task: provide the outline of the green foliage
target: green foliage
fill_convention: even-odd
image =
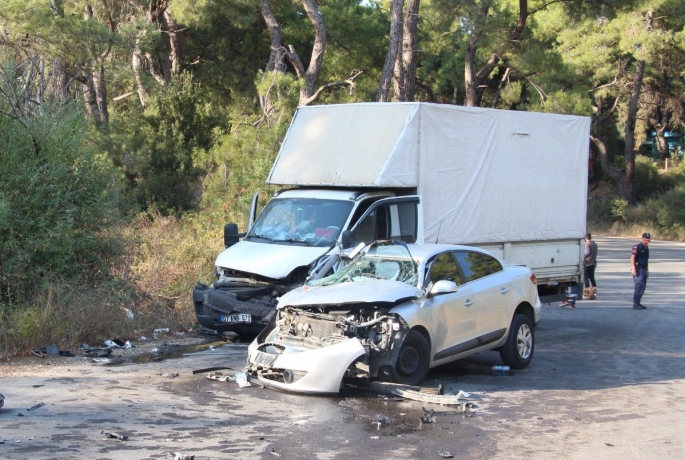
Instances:
[[[104,254],[110,249],[109,242],[99,238],[98,234],[104,227],[118,219],[115,205],[117,197],[109,162],[90,149],[85,139],[86,127],[82,113],[75,104],[62,107],[42,106],[43,115],[21,120],[0,116],[0,244],[0,299],[12,301],[27,293],[40,278],[73,279],[84,276],[95,276],[108,270],[103,261]],[[1,109],[5,101],[0,100]]]
[[[679,227],[685,227],[685,183],[676,188],[665,193],[659,201],[659,208],[657,212],[657,221],[662,230],[668,232],[672,232]]]
[[[635,179],[634,184],[638,201],[642,201],[671,189],[674,187],[673,176],[660,174],[656,165],[650,158],[643,156],[637,156],[635,163]]]
[[[143,209],[155,209],[165,214],[179,213],[196,205],[199,192],[199,179],[203,171],[195,165],[213,144],[216,132],[226,125],[219,117],[220,111],[210,102],[201,97],[201,86],[192,82],[189,75],[185,75],[150,97],[148,104],[143,112],[134,107],[113,116],[114,161],[124,172],[138,202]]]

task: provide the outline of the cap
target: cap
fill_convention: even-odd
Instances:
[[[642,238],[647,239],[651,239],[651,234],[646,232],[642,234]]]

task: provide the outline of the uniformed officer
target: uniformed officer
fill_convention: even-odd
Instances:
[[[650,233],[642,233],[642,242],[632,247],[631,262],[631,270],[634,282],[633,309],[640,310],[647,309],[644,305],[641,304],[641,299],[644,293],[648,276],[648,267],[649,251],[648,247],[651,237]]]

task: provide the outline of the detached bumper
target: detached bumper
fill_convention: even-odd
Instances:
[[[248,348],[248,371],[261,383],[269,387],[292,392],[312,394],[338,394],[346,371],[355,360],[366,353],[364,348],[359,340],[355,338],[346,340],[337,344],[315,349],[308,348],[280,342],[259,344],[254,340]],[[280,354],[276,353],[275,348],[282,350]]]
[[[203,289],[194,288],[193,293],[193,301],[196,317],[200,325],[206,328],[220,332],[232,331],[238,333],[259,333],[268,323],[275,311],[272,305],[256,299],[248,299],[242,300],[234,293],[211,288]],[[250,322],[241,321],[225,321],[231,316],[250,314]]]

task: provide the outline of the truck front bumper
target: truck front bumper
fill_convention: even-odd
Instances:
[[[217,289],[209,288],[204,289],[196,287],[193,291],[193,301],[196,317],[201,326],[219,332],[235,332],[239,334],[255,334],[260,332],[268,323],[275,311],[271,304],[255,299],[239,299],[235,292],[228,292]],[[244,320],[249,317],[249,321]]]

